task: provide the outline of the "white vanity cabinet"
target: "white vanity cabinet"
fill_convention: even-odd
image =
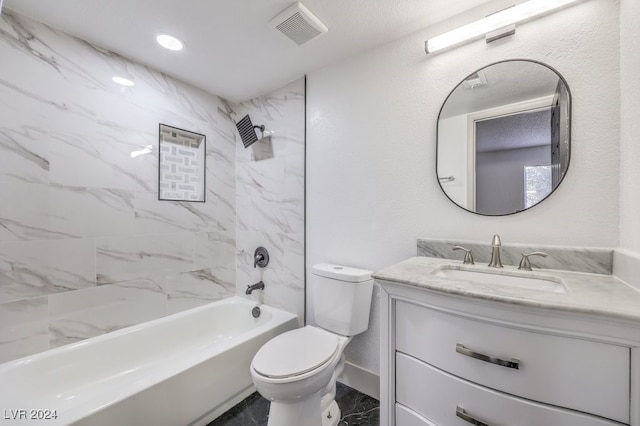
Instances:
[[[583,426],[626,425],[640,426],[640,327],[636,322],[604,317],[591,313],[580,313],[487,300],[436,291],[379,279],[381,290],[381,425],[416,426],[467,426],[471,424],[482,426]]]

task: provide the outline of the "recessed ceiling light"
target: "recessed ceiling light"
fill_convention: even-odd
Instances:
[[[156,36],[157,42],[163,47],[170,50],[175,51],[182,50],[184,46],[182,41],[173,36],[166,34],[160,34]]]
[[[123,86],[128,87],[134,86],[134,82],[131,80],[123,77],[117,76],[112,77],[112,79],[115,83],[116,83]]]

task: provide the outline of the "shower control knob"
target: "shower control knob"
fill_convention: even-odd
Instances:
[[[258,267],[263,268],[267,266],[269,262],[269,255],[267,249],[263,247],[259,247],[255,250],[254,257],[254,268]]]

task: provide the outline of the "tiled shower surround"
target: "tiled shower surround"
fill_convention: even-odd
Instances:
[[[260,204],[263,183],[246,177],[278,174],[274,168],[293,160],[288,137],[282,140],[287,149],[279,152],[281,145],[274,137],[275,158],[260,165],[242,157],[236,165],[236,141],[234,105],[205,92],[4,8],[0,20],[0,265],[0,362],[49,349],[244,292],[253,271],[247,267],[249,244],[236,250],[236,236],[256,229],[263,222],[252,222],[251,213],[244,214],[244,196],[236,193],[236,169],[242,169],[237,178],[243,194],[252,193],[251,209]],[[205,203],[158,201],[158,123],[207,135]],[[284,295],[303,293],[287,278],[303,267],[300,236],[303,206],[292,202],[281,208],[274,204],[262,217],[273,219],[273,251],[269,241],[260,241],[272,251],[273,272],[263,273],[278,305],[298,313],[304,303]],[[261,111],[262,101],[275,107],[268,110],[286,135],[289,120],[286,96],[302,106],[303,92],[287,89],[282,93],[247,102]],[[135,80],[134,88],[123,88],[110,81],[115,74]],[[304,119],[294,114],[291,128],[304,127]],[[151,145],[152,149],[147,155],[131,155]],[[301,163],[291,169],[302,170],[304,156],[295,159]],[[300,268],[283,266],[289,262],[300,262]],[[275,194],[264,192],[267,205]],[[271,281],[283,277],[282,284]]]
[[[236,143],[236,204],[237,216],[236,241],[238,252],[236,275],[239,292],[244,293],[242,286],[253,284],[261,279],[265,282],[264,302],[297,314],[302,324],[304,317],[304,170],[305,159],[304,128],[305,117],[304,102],[304,80],[300,79],[268,95],[257,98],[234,107],[238,120],[248,113],[256,126],[264,124],[268,132],[273,132],[270,140],[257,142],[245,149],[242,143]],[[262,245],[270,252],[270,264],[264,271],[253,267],[254,249]]]

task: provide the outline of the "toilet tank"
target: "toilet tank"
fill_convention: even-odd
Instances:
[[[324,263],[312,266],[309,282],[310,292],[315,314],[315,321],[317,325],[327,330],[346,336],[353,336],[367,330],[368,326],[373,285],[372,272],[371,271]]]

